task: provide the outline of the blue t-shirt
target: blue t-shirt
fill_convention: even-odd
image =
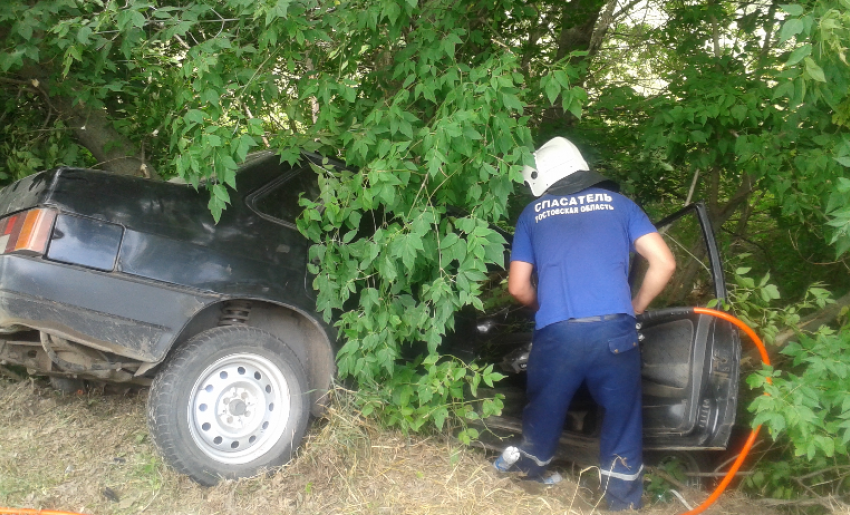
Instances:
[[[513,241],[511,260],[531,263],[537,276],[537,295],[539,307],[535,320],[537,329],[568,319],[622,313],[634,315],[628,278],[629,256],[637,239],[656,230],[646,215],[634,202],[619,194],[593,186],[575,194],[562,196],[545,194],[527,206],[519,217]]]

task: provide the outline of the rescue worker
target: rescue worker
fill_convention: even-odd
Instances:
[[[524,167],[523,176],[537,199],[528,205],[519,217],[513,242],[508,284],[509,293],[522,304],[535,310],[535,328],[527,370],[527,403],[523,413],[523,438],[519,447],[508,447],[493,465],[500,471],[521,471],[527,478],[553,485],[561,476],[543,474],[555,453],[571,399],[584,381],[597,404],[604,408],[599,457],[605,495],[610,511],[641,508],[642,482],[642,431],[640,357],[635,319],[664,288],[675,270],[675,258],[644,212],[633,202],[616,192],[617,186],[591,170],[575,145],[563,137],[555,137],[534,152],[535,167]],[[637,294],[632,298],[628,280],[629,255],[635,251],[648,261],[649,268]]]

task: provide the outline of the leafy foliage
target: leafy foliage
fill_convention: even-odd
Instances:
[[[730,305],[722,308],[731,309],[733,305],[736,316],[748,325],[757,330],[766,343],[773,343],[776,336],[786,328],[798,328],[804,314],[821,309],[834,302],[829,291],[819,283],[811,284],[800,300],[783,304],[777,303],[781,298],[778,286],[772,282],[769,272],[757,280],[749,276],[751,267],[738,266],[734,269],[732,285],[730,289]],[[740,255],[737,259],[746,260],[749,255]],[[710,303],[710,307],[715,307],[716,301]]]
[[[745,479],[747,489],[776,499],[787,500],[803,496],[811,502],[829,506],[831,496],[841,495],[846,489],[850,467],[846,451],[850,436],[850,406],[844,393],[850,379],[850,361],[847,357],[850,334],[845,326],[837,332],[825,326],[812,335],[799,330],[804,315],[823,308],[835,302],[821,284],[811,285],[799,301],[779,304],[779,293],[768,273],[757,280],[749,277],[749,267],[738,267],[735,271],[735,284],[732,290],[732,299],[737,316],[756,329],[767,343],[772,343],[777,334],[790,328],[797,329],[796,340],[781,349],[772,366],[766,366],[748,375],[747,382],[751,388],[762,393],[749,402],[748,410],[755,415],[751,426],[765,425],[775,442],[765,453],[768,458],[757,462],[752,475]]]
[[[782,371],[769,367],[750,376],[748,382],[752,388],[764,389],[765,394],[755,399],[748,408],[755,414],[754,425],[765,424],[780,447],[772,453],[781,455],[786,445],[790,454],[803,459],[791,460],[781,459],[764,463],[747,482],[749,487],[778,498],[788,499],[801,494],[825,497],[846,492],[847,478],[846,470],[850,467],[847,450],[850,442],[850,404],[846,392],[850,385],[850,332],[845,328],[840,331],[823,330],[811,336],[800,335],[799,340],[785,347],[781,353],[791,359],[789,370]]]
[[[780,500],[790,500],[802,496],[810,503],[821,503],[828,508],[831,496],[840,496],[847,488],[850,466],[846,450],[850,437],[850,406],[844,393],[850,379],[850,361],[847,357],[850,334],[845,326],[837,332],[825,326],[812,335],[798,330],[805,315],[835,303],[828,292],[819,284],[811,285],[799,301],[781,304],[778,289],[771,281],[769,272],[757,280],[749,277],[750,267],[738,267],[734,272],[735,283],[731,292],[736,315],[758,331],[767,343],[772,343],[779,332],[792,328],[797,330],[796,341],[784,346],[776,357],[772,357],[773,366],[766,366],[750,374],[746,381],[752,389],[761,393],[749,402],[748,410],[755,415],[751,423],[753,427],[764,424],[775,442],[755,465],[753,472],[744,482],[748,490]]]
[[[410,24],[418,8],[406,4],[400,13],[380,14],[380,6],[368,7],[383,23],[374,30],[394,33],[409,28],[404,40],[382,40],[381,52],[396,56],[391,67],[359,79],[358,91],[384,92],[385,100],[376,104],[373,94],[347,94],[337,72],[317,72],[304,82],[304,96],[321,95],[324,90],[335,92],[326,102],[333,108],[320,110],[314,128],[316,136],[334,141],[342,148],[347,165],[359,167],[359,171],[319,169],[322,194],[318,202],[304,201],[305,209],[298,228],[316,243],[311,249],[319,307],[329,321],[335,311],[345,309],[337,324],[347,341],[338,354],[338,370],[341,377],[354,376],[359,387],[376,393],[364,396],[368,413],[378,408],[389,424],[416,430],[429,420],[440,429],[450,413],[464,420],[478,416],[465,401],[465,387],[474,396],[480,383],[490,385],[501,377],[491,367],[438,356],[438,345],[453,326],[454,312],[468,305],[482,310],[480,283],[486,280],[489,266],[503,267],[505,239],[490,224],[503,219],[521,165],[528,161],[531,138],[523,113],[526,106],[543,105],[541,87],[548,101],[561,100],[562,108],[577,111],[576,98],[583,98],[581,88],[570,88],[570,79],[578,74],[564,61],[553,67],[535,84],[528,85],[514,53],[502,49],[469,55],[481,35],[461,29],[470,11],[449,3],[429,6],[430,24]],[[341,64],[353,61],[378,35],[362,29],[361,39],[353,38],[332,57]],[[405,346],[423,342],[427,358],[413,361],[400,360]],[[484,400],[480,408],[485,417],[500,410],[501,400]],[[363,23],[356,11],[337,21],[337,27]],[[476,435],[470,428],[460,438]],[[342,126],[338,113],[345,113]]]
[[[747,379],[750,386],[756,388],[764,388],[766,395],[755,399],[750,408],[756,415],[753,425],[767,423],[772,436],[784,431],[792,441],[796,456],[805,456],[810,459],[820,455],[831,458],[838,454],[847,454],[847,445],[850,440],[850,402],[845,394],[850,384],[850,361],[846,357],[850,348],[850,332],[834,332],[825,330],[812,337],[801,335],[798,342],[790,343],[781,352],[792,359],[792,371],[778,372],[769,367]],[[803,369],[799,374],[793,371]]]

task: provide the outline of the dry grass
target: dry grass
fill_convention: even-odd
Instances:
[[[408,437],[392,432],[380,431],[353,415],[353,411],[338,406],[327,419],[314,425],[297,460],[267,476],[223,483],[213,488],[203,488],[169,470],[155,453],[144,424],[145,391],[93,391],[84,395],[63,397],[39,380],[0,381],[0,506],[68,510],[91,514],[330,514],[504,515],[559,514],[588,515],[605,512],[598,507],[598,496],[569,479],[551,488],[494,475],[489,457],[481,450],[464,447],[449,439]],[[734,493],[705,513],[754,515],[773,513]],[[679,503],[655,505],[643,511],[650,515],[673,515],[685,511]],[[694,505],[706,497],[705,492],[683,492]]]

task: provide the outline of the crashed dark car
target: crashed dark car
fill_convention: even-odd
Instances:
[[[155,443],[170,466],[205,485],[215,484],[220,478],[246,477],[288,461],[298,446],[312,414],[319,414],[335,371],[334,358],[338,345],[333,329],[316,313],[312,279],[307,271],[308,242],[295,228],[300,194],[317,196],[316,174],[310,165],[322,163],[322,157],[305,154],[295,167],[281,162],[278,156],[267,154],[252,158],[237,171],[237,190],[218,224],[213,223],[204,193],[192,187],[75,168],[61,168],[34,174],[1,190],[0,202],[0,365],[16,365],[65,385],[87,380],[149,385],[148,424]],[[646,318],[643,328],[645,446],[650,450],[700,450],[725,448],[734,419],[740,354],[737,332],[727,323],[709,317],[661,311]],[[446,349],[458,355],[497,362],[510,376],[500,387],[507,400],[504,414],[484,421],[493,434],[516,437],[520,430],[524,360],[530,343],[529,314],[509,303],[495,302],[487,313],[459,317],[455,339],[447,338]],[[682,276],[666,295],[668,305],[704,305],[710,299],[726,299],[720,258],[703,207],[695,205],[674,216],[678,229],[661,229],[677,255]],[[570,459],[593,461],[602,414],[588,396],[577,396],[565,427],[563,442]],[[640,263],[633,264],[634,281],[640,280]]]
[[[214,484],[222,477],[243,477],[286,462],[293,455],[307,426],[310,412],[318,413],[334,372],[336,337],[315,311],[315,298],[307,272],[308,243],[295,228],[300,192],[317,191],[316,176],[308,165],[317,156],[306,156],[302,166],[281,165],[278,156],[264,155],[247,162],[237,175],[238,192],[217,224],[213,223],[203,195],[189,185],[172,184],[90,170],[59,168],[30,176],[0,191],[0,224],[3,252],[0,256],[0,363],[15,365],[63,381],[95,380],[150,385],[148,421],[153,440],[168,463],[202,484]]]

